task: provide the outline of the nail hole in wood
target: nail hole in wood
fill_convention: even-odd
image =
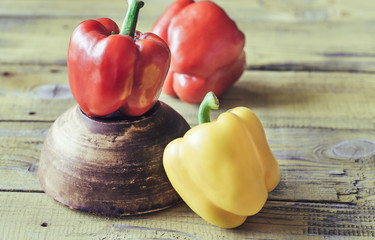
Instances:
[[[47,227],[48,225],[48,223],[44,222],[40,225],[43,227]]]
[[[4,72],[1,74],[4,76],[10,76],[11,75],[10,72],[6,72],[8,71]]]
[[[36,172],[36,166],[32,164],[32,165],[29,166],[27,170],[29,171],[27,172],[32,172],[30,173]]]
[[[31,115],[35,115],[37,113],[35,112],[30,112],[27,114]]]

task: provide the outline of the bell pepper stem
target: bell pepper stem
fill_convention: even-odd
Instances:
[[[205,123],[210,122],[210,110],[214,109],[215,110],[219,108],[219,101],[215,94],[212,92],[208,92],[201,103],[199,107],[198,114],[198,123],[201,124]]]
[[[120,35],[127,35],[133,38],[134,38],[138,16],[141,7],[142,8],[144,4],[144,2],[140,0],[128,0],[128,7],[126,15],[124,19],[123,24],[121,28]]]

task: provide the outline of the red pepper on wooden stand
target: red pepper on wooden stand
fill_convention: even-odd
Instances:
[[[87,20],[81,23],[74,31],[71,37],[68,53],[68,70],[70,87],[74,96],[83,112],[92,117],[103,116],[110,114],[118,110],[127,116],[139,116],[145,113],[155,105],[160,95],[162,87],[170,65],[170,50],[164,41],[152,32],[143,34],[135,30],[139,10],[143,6],[143,2],[136,0],[128,1],[129,7],[121,31],[115,22],[107,18],[103,18],[95,20]]]
[[[178,97],[184,101],[190,103],[200,103],[208,91],[213,91],[215,95],[219,96],[239,79],[245,69],[246,59],[244,51],[245,36],[238,28],[233,20],[226,14],[224,10],[214,3],[209,1],[177,0],[171,5],[157,21],[151,30],[166,41],[170,47],[172,58],[171,67],[164,85],[163,90],[166,94]]]
[[[112,20],[105,18],[84,21],[73,31],[68,52],[68,71],[71,90],[80,107],[76,105],[57,118],[47,133],[41,152],[38,174],[43,191],[57,201],[71,208],[94,213],[116,216],[143,214],[167,208],[179,202],[180,198],[171,185],[163,168],[162,159],[163,151],[168,143],[174,139],[183,136],[190,127],[183,117],[166,104],[158,100],[170,63],[170,51],[165,42],[155,34],[150,33],[142,34],[135,31],[136,19],[143,2],[136,0],[128,0],[129,8],[121,31]]]

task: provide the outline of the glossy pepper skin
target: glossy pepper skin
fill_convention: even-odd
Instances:
[[[253,215],[260,211],[267,199],[268,193],[276,187],[280,178],[280,172],[278,164],[267,142],[264,130],[258,118],[250,109],[243,107],[237,107],[221,114],[215,121],[209,123],[209,116],[199,125],[188,131],[183,138],[179,138],[169,143],[164,151],[163,162],[165,170],[170,181],[175,189],[190,208],[204,219],[214,225],[224,228],[232,228],[240,226],[248,216]],[[209,96],[205,100],[214,98]]]
[[[245,69],[246,59],[244,51],[245,36],[238,28],[235,22],[229,18],[225,11],[213,2],[207,1],[177,0],[169,7],[153,26],[152,31],[166,41],[170,48],[172,57],[171,66],[162,91],[171,96],[178,97],[182,100],[189,103],[200,103],[203,99],[207,92],[212,91],[218,96],[220,95],[236,82],[240,77]]]
[[[159,37],[151,32],[143,34],[135,30],[135,23],[131,34],[126,34],[121,31],[115,22],[107,18],[102,18],[95,20],[87,20],[78,25],[72,34],[68,52],[68,69],[69,81],[72,92],[83,112],[92,117],[105,116],[118,110],[127,116],[138,116],[145,113],[154,106],[160,95],[164,81],[170,65],[170,53],[168,45]],[[130,1],[129,5],[134,2],[139,3],[138,1]],[[128,20],[125,17],[124,26]]]

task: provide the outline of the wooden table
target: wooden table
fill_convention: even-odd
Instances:
[[[257,215],[250,217],[240,228],[229,230],[221,229],[208,224],[182,203],[167,210],[139,216],[112,218],[92,215],[68,209],[44,194],[38,182],[37,174],[40,151],[47,131],[55,119],[71,106],[76,104],[69,90],[66,61],[67,49],[71,32],[83,20],[108,16],[121,24],[126,7],[125,0],[102,1],[64,0],[57,1],[27,0],[22,1],[0,0],[0,240],[28,239],[224,239],[373,239],[375,235],[375,29],[375,2],[365,0],[319,0],[309,1],[287,0],[251,0],[217,1],[237,23],[246,35],[247,69],[240,81],[221,97],[221,109],[212,115],[216,115],[232,107],[243,105],[252,109],[263,123],[271,147],[280,164],[282,181],[271,194],[265,206]],[[137,28],[144,32],[149,31],[153,23],[173,0],[146,1]],[[196,125],[197,107],[163,95],[161,99],[177,110],[192,126]]]

